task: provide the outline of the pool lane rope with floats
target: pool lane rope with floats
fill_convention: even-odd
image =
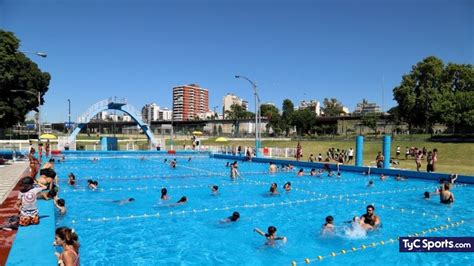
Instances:
[[[291,205],[308,203],[331,199],[339,199],[341,202],[345,195],[335,196],[324,195],[319,194],[323,196],[317,198],[313,198],[300,200],[290,201],[282,201],[277,203],[263,204],[250,204],[230,206],[222,207],[198,209],[178,211],[174,211],[150,214],[146,214],[125,216],[106,217],[98,218],[88,218],[77,220],[72,219],[72,223],[87,221],[88,222],[100,222],[113,221],[134,219],[147,218],[155,218],[162,217],[166,215],[170,216],[192,214],[202,213],[206,212],[215,211],[225,211],[242,209],[249,208],[263,208],[283,206]],[[405,208],[391,207],[381,204],[380,207],[386,209],[397,211],[407,214],[415,214],[419,215],[419,213],[414,210],[410,210]],[[367,201],[355,200],[346,199],[346,204],[353,203],[360,203],[367,204]],[[433,218],[437,219],[438,215],[434,215],[428,214],[424,212],[422,216],[433,216]],[[162,206],[166,208],[166,205]],[[364,195],[366,193],[361,193]],[[450,219],[448,217],[448,222]]]
[[[108,189],[101,188],[91,191],[90,189],[86,188],[67,190],[61,190],[61,193],[84,192],[98,192],[121,191],[146,191],[148,190],[159,191],[163,188],[172,189],[179,189],[202,188],[206,188],[212,185],[170,185],[168,186],[151,186],[137,187],[115,188],[106,188]],[[224,184],[211,184],[225,187],[237,186],[242,185],[263,186],[263,184],[255,184],[250,182],[240,181]]]
[[[295,266],[301,264],[309,264],[312,262],[317,262],[321,261],[325,259],[331,258],[357,252],[363,251],[369,248],[375,248],[378,246],[383,246],[386,244],[391,244],[398,243],[399,235],[398,237],[389,239],[384,241],[379,241],[373,242],[369,244],[364,244],[359,247],[353,247],[349,249],[343,249],[339,251],[335,251],[323,256],[323,255],[318,256],[315,258],[307,258],[303,261],[298,262],[294,260],[291,263],[292,266]],[[452,228],[457,227],[465,223],[464,219],[459,221],[450,223],[436,227],[431,228],[423,230],[419,232],[406,235],[409,237],[414,237],[423,236],[428,233],[440,231],[445,230]]]

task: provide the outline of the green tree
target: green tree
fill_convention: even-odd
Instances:
[[[377,122],[378,116],[375,114],[364,114],[362,117],[362,125],[367,127],[373,130],[374,132],[374,134],[376,134],[377,126]]]
[[[429,132],[435,120],[435,116],[433,116],[433,110],[432,105],[442,85],[441,80],[443,73],[444,64],[441,60],[433,56],[430,56],[413,66],[411,72],[403,76],[401,84],[394,89],[394,99],[398,102],[401,116],[409,125],[410,130],[412,126],[422,128],[425,132]]]
[[[285,135],[288,136],[292,123],[293,125],[292,119],[292,115],[294,111],[294,105],[291,100],[287,99],[286,98],[283,102],[282,109],[282,125],[281,129],[285,131]]]
[[[38,93],[40,93],[40,97],[41,105],[44,101],[43,97],[48,89],[50,78],[49,73],[41,71],[35,63],[18,50],[20,42],[12,32],[8,32],[0,29],[0,123],[1,127],[8,127],[24,121],[26,115],[29,111],[33,110],[37,111],[38,103]],[[22,92],[11,92],[15,90],[22,90]],[[25,90],[31,93],[24,92]]]
[[[323,102],[323,106],[322,110],[324,114],[324,116],[339,116],[343,111],[342,104],[335,98],[330,98],[332,99],[325,98]]]
[[[242,106],[237,104],[233,104],[232,106],[231,104],[230,110],[225,111],[226,117],[227,119],[232,120],[233,120],[234,134],[237,135],[239,134],[240,126],[240,120],[243,119],[248,119],[255,118],[255,114],[251,112],[246,111]]]
[[[394,88],[394,98],[398,103],[398,112],[400,120],[408,123],[410,132],[413,127],[422,129],[426,132],[431,132],[432,125],[435,123],[443,123],[447,125],[455,132],[459,130],[466,131],[472,131],[473,121],[472,116],[474,108],[473,96],[474,90],[474,71],[472,65],[466,64],[458,64],[450,63],[445,66],[441,60],[435,57],[430,56],[413,66],[411,72],[403,76],[400,85]]]
[[[273,105],[269,104],[263,104],[260,106],[260,110],[262,117],[266,117],[268,120],[268,124],[267,122],[266,129],[267,133],[269,133],[270,127],[275,135],[279,135],[282,131],[281,127],[282,125],[282,119],[280,114],[278,108]]]
[[[294,111],[292,115],[292,126],[296,126],[297,134],[300,135],[311,134],[312,129],[315,125],[315,114],[308,109],[301,109]]]

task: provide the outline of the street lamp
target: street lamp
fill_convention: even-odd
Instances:
[[[237,79],[242,78],[246,80],[252,85],[254,93],[255,101],[255,148],[256,146],[255,152],[255,156],[258,157],[258,154],[260,146],[260,132],[259,117],[260,109],[259,111],[260,103],[260,99],[257,92],[257,87],[256,83],[255,83],[245,76],[235,75],[236,80]]]
[[[70,133],[71,125],[71,101],[70,99],[66,99],[68,100],[68,133]]]
[[[41,93],[39,90],[37,94],[38,106],[38,139],[40,138],[41,132],[41,122],[40,118],[41,118],[40,114],[41,102]],[[36,96],[36,93],[31,91],[25,90],[11,90],[11,92],[23,92],[31,94]]]

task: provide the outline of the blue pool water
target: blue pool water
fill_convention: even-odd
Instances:
[[[452,206],[441,205],[437,196],[429,200],[422,200],[423,191],[434,191],[437,183],[414,179],[398,182],[391,179],[382,182],[377,177],[345,172],[340,179],[324,174],[322,178],[308,176],[297,177],[295,172],[282,172],[271,175],[267,173],[268,164],[239,162],[239,170],[244,178],[232,182],[229,177],[229,168],[225,167],[226,160],[210,158],[206,155],[185,155],[169,156],[156,154],[144,156],[120,153],[105,154],[67,155],[67,162],[56,165],[61,187],[60,196],[66,200],[68,212],[65,217],[57,217],[57,226],[71,226],[78,232],[81,245],[80,256],[82,265],[216,265],[291,265],[293,260],[300,266],[308,257],[314,265],[383,263],[389,265],[423,264],[428,265],[461,264],[472,263],[474,257],[473,253],[399,253],[397,236],[405,236],[449,224],[449,228],[428,232],[424,236],[472,236],[474,231],[472,206],[474,187],[470,185],[456,186],[453,191],[457,202]],[[343,233],[344,222],[364,213],[367,204],[374,204],[383,225],[381,229],[361,238],[350,237]],[[270,224],[278,228],[277,234],[288,238],[287,243],[273,246],[265,245],[265,239],[252,230],[257,227],[265,231]],[[321,237],[321,227],[327,215],[332,215],[341,233],[331,237]],[[240,211],[241,218],[237,223],[222,224],[218,222],[231,215],[233,211]],[[99,180],[99,191],[91,191],[86,188],[86,179]],[[78,181],[74,188],[66,183],[68,172],[74,172]],[[183,206],[170,207],[166,205],[178,201],[181,196],[187,196],[189,202]],[[278,183],[279,196],[268,196],[269,187],[272,182]],[[166,204],[160,200],[160,189],[166,187],[171,198]],[[166,159],[178,159],[178,167],[174,169],[162,161]],[[134,197],[131,204],[119,205],[111,201]],[[287,193],[281,188],[286,181],[292,182],[293,190]],[[219,185],[219,194],[213,196],[208,186]],[[368,181],[374,179],[375,187],[367,188]],[[94,164],[90,158],[100,156],[100,160]],[[370,247],[371,243],[377,243],[376,247]],[[361,250],[361,245],[370,246]],[[354,247],[358,250],[353,252],[349,251]],[[321,261],[317,256],[325,256]]]

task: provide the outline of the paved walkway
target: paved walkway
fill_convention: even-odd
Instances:
[[[26,170],[29,165],[28,161],[18,161],[8,165],[4,165],[0,166],[0,204],[2,204],[8,196],[12,190],[18,182],[21,177],[22,173]]]

